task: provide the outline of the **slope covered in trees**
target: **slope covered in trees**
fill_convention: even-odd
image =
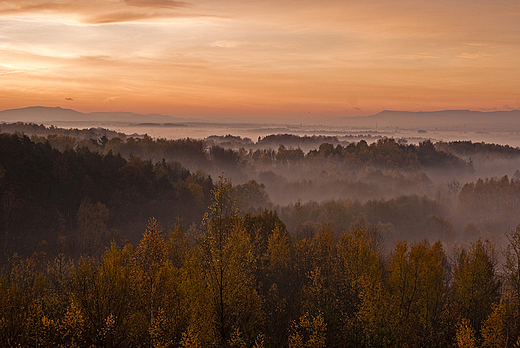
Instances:
[[[482,236],[503,245],[505,241],[504,233],[516,226],[520,208],[516,196],[519,176],[479,179],[476,172],[487,163],[509,163],[509,173],[515,166],[516,156],[513,148],[481,144],[424,142],[418,145],[411,145],[392,139],[385,139],[369,144],[363,141],[346,145],[325,143],[307,153],[298,148],[290,148],[280,145],[277,150],[236,150],[208,144],[201,140],[184,139],[174,140],[143,138],[96,137],[83,140],[59,135],[28,137],[4,134],[0,136],[0,177],[2,245],[4,252],[12,245],[16,251],[33,252],[42,241],[53,249],[70,248],[78,256],[86,247],[115,239],[137,242],[141,227],[152,214],[171,227],[179,218],[184,228],[200,221],[213,187],[212,177],[223,174],[234,181],[233,193],[243,212],[258,212],[264,209],[276,209],[287,224],[292,235],[313,234],[327,223],[337,235],[362,218],[380,230],[387,247],[403,238],[413,242],[432,235],[448,244],[473,241]],[[461,146],[474,150],[462,151]]]
[[[97,135],[81,139],[63,135],[35,136],[0,134],[0,346],[212,347],[378,347],[515,346],[520,335],[519,280],[520,231],[518,227],[520,176],[510,172],[516,165],[518,149],[485,144],[424,142],[416,145],[388,138],[372,143],[324,143],[309,152],[282,144],[274,148],[238,150],[200,140],[186,139],[174,140]],[[507,168],[510,176],[479,178],[482,168],[492,162],[497,171]]]
[[[152,214],[171,226],[178,218],[182,218],[185,226],[200,220],[208,203],[213,185],[211,178],[202,173],[191,173],[177,163],[143,161],[135,156],[128,160],[109,152],[105,155],[82,148],[61,152],[51,147],[49,143],[34,143],[29,138],[12,135],[0,135],[0,185],[2,213],[0,219],[2,230],[1,246],[4,252],[13,248],[18,252],[32,252],[42,243],[80,255],[86,248],[99,251],[105,243],[113,239],[137,241],[141,233],[140,228]]]
[[[41,250],[25,258],[12,253],[2,268],[0,280],[0,341],[3,346],[51,347],[66,346],[88,347],[93,346],[122,347],[142,346],[167,347],[413,347],[481,346],[514,347],[520,335],[519,295],[518,291],[520,228],[510,234],[503,265],[498,262],[498,254],[491,242],[478,240],[466,248],[457,248],[450,258],[442,243],[424,240],[415,243],[399,242],[388,252],[382,248],[377,230],[369,226],[356,226],[336,236],[327,227],[310,237],[292,237],[276,213],[240,214],[236,207],[230,183],[222,178],[212,192],[212,200],[200,225],[189,234],[179,225],[166,232],[155,218],[150,218],[138,245],[110,243],[97,258],[84,256],[75,261],[62,252],[54,257]]]

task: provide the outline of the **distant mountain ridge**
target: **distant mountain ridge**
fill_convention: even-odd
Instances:
[[[52,107],[32,106],[18,109],[11,109],[0,111],[0,121],[7,122],[21,122],[44,123],[51,123],[55,122],[64,123],[84,122],[109,123],[140,123],[144,122],[159,123],[173,123],[185,121],[186,120],[171,116],[158,114],[141,114],[129,112],[101,112],[83,113],[75,110],[58,107]]]
[[[371,116],[341,117],[335,120],[336,125],[351,128],[374,129],[395,129],[399,128],[408,129],[466,131],[495,131],[520,132],[520,110],[502,111],[493,111],[451,110],[412,112],[408,111],[385,110]],[[158,114],[143,114],[128,112],[98,112],[84,113],[71,109],[55,107],[32,106],[18,109],[11,109],[0,111],[0,121],[9,123],[18,122],[51,124],[63,126],[78,124],[86,126],[93,126],[107,124],[158,124],[181,125],[181,122],[198,123],[204,122],[221,123],[216,121],[198,120],[179,118],[171,116]],[[316,123],[324,121],[321,119],[316,119]],[[246,120],[241,123],[248,123]]]
[[[425,111],[421,112],[403,111],[385,110],[374,115],[368,116],[362,116],[350,118],[346,117],[342,118],[342,125],[354,127],[375,128],[419,128],[427,130],[440,129],[445,129],[465,131],[482,131],[486,130],[497,131],[520,131],[520,110],[502,111],[490,111],[490,112],[466,110],[455,110]]]

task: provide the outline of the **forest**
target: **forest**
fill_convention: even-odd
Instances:
[[[520,149],[486,143],[425,141],[412,145],[404,139],[384,138],[370,144],[364,141],[348,143],[327,137],[270,136],[257,142],[232,136],[203,139],[154,139],[147,136],[126,136],[101,130],[57,130],[30,124],[17,124],[10,133],[3,123],[0,138],[0,250],[0,345],[8,347],[492,347],[520,347],[520,170]]]

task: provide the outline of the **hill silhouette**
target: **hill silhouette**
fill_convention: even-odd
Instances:
[[[342,119],[341,124],[353,127],[374,128],[419,128],[427,130],[439,129],[443,129],[467,131],[520,131],[520,110],[481,112],[483,111],[461,110],[448,110],[419,112],[401,111],[385,110],[374,115],[349,118],[346,117]]]
[[[93,122],[116,123],[140,123],[144,122],[161,123],[173,123],[185,120],[171,116],[158,114],[143,114],[127,112],[101,112],[83,113],[71,109],[56,107],[30,106],[25,108],[11,109],[0,111],[0,121],[9,122],[57,123],[76,122]]]

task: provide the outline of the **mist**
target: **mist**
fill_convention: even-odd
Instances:
[[[520,149],[511,146],[469,141],[439,141],[419,137],[401,138],[386,137],[383,132],[358,131],[354,133],[320,131],[310,135],[286,132],[247,137],[236,128],[226,129],[239,134],[211,135],[202,139],[189,138],[171,139],[136,133],[130,135],[101,128],[80,129],[70,128],[66,129],[19,123],[15,124],[2,124],[2,131],[30,135],[33,141],[47,143],[59,150],[86,148],[93,152],[118,154],[128,160],[138,158],[156,163],[162,162],[180,165],[193,173],[205,173],[211,178],[226,177],[232,182],[239,207],[243,212],[258,213],[266,209],[276,210],[295,236],[312,236],[324,228],[331,228],[337,235],[357,224],[362,223],[378,231],[388,249],[399,240],[419,241],[425,238],[441,240],[450,249],[457,245],[468,245],[481,237],[502,245],[508,242],[504,235],[519,224],[520,208],[514,195],[520,183]],[[509,203],[500,205],[500,197]],[[480,193],[474,194],[476,184]]]

